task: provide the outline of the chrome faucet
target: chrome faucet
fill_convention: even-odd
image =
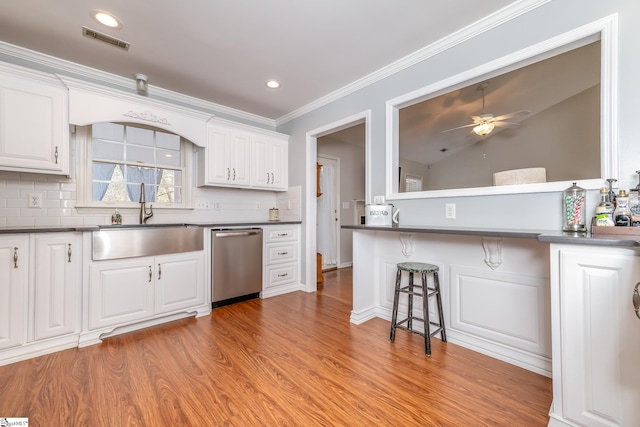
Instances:
[[[145,193],[145,184],[141,182],[140,193],[140,198],[139,203],[141,204],[140,211],[140,224],[146,224],[149,218],[153,217],[153,212],[152,205],[149,206],[148,212],[146,208]]]

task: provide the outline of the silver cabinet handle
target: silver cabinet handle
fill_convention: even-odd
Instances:
[[[71,245],[69,242],[68,247],[68,254],[67,252],[68,258],[68,263],[71,263],[72,251]]]
[[[636,315],[640,320],[640,295],[639,291],[640,283],[639,281],[635,286],[633,296],[632,298],[634,309]]]
[[[158,280],[161,280],[162,271],[161,269],[161,265],[159,262],[158,267]]]
[[[288,236],[288,233],[280,233],[279,232],[278,237],[283,237]]]
[[[284,277],[288,276],[288,273],[283,273],[285,274],[279,274],[276,276],[280,277]]]
[[[18,269],[18,247],[14,247],[13,262],[14,260],[14,268]]]
[[[286,255],[289,253],[287,252],[278,252],[278,255]]]
[[[228,182],[230,179],[230,170],[231,169],[227,168],[227,178],[226,178]]]
[[[275,174],[271,173],[271,182],[273,185],[274,181],[274,175]]]
[[[270,182],[270,177],[268,172],[266,173],[267,177],[267,182],[265,183],[269,184]]]
[[[58,146],[56,146],[55,149],[54,158],[55,156],[55,164],[58,164],[58,159],[59,155]]]
[[[236,170],[237,169],[233,168],[233,181],[237,180],[236,179]]]
[[[149,264],[148,269],[149,278],[148,280],[149,284],[152,280],[152,266],[150,265]]]

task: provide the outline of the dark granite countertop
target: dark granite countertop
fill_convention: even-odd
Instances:
[[[214,228],[220,228],[250,226],[283,225],[292,224],[301,224],[301,221],[259,221],[257,222],[242,222],[200,223],[168,223],[158,224],[150,223],[143,225],[137,224],[82,226],[39,227],[12,227],[0,228],[0,234],[40,233],[69,232],[90,232],[105,229],[149,228],[170,227],[191,227]]]
[[[342,229],[362,230],[373,231],[386,231],[410,233],[424,233],[457,235],[533,239],[543,242],[550,243],[575,244],[614,247],[640,247],[640,241],[613,235],[608,236],[602,235],[595,236],[590,233],[570,233],[553,230],[541,230],[482,228],[456,228],[436,226],[413,226],[409,225],[391,226],[342,225]]]

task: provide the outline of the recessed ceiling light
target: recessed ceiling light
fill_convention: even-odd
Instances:
[[[107,12],[95,10],[91,12],[91,17],[98,22],[110,28],[117,29],[121,28],[122,26],[121,22],[113,15]]]
[[[275,89],[280,87],[280,83],[278,81],[274,80],[270,80],[266,82],[266,86],[270,88]]]

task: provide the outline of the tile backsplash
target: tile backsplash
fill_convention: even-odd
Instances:
[[[76,184],[74,179],[59,176],[0,171],[0,228],[15,227],[47,227],[86,226],[110,224],[112,212],[116,209],[104,208],[76,208]],[[149,224],[158,223],[210,223],[268,221],[270,208],[279,207],[281,221],[296,221],[301,219],[301,187],[292,187],[286,192],[279,192],[211,187],[199,187],[192,190],[192,202],[200,201],[205,208],[195,209],[154,209],[154,217],[149,220]],[[122,208],[118,210],[123,215],[123,224],[137,224],[139,220],[139,210],[134,208]]]

